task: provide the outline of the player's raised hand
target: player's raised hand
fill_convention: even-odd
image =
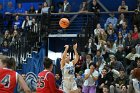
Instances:
[[[66,50],[67,49],[69,48],[69,45],[66,45],[64,46]]]
[[[73,45],[73,49],[77,49],[77,43]]]

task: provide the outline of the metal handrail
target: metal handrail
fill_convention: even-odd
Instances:
[[[71,12],[67,13],[63,12],[57,13],[51,13],[51,15],[68,15],[81,14],[97,14],[93,12],[84,11],[80,11],[78,12]],[[43,14],[39,13],[35,14],[36,13],[32,14],[20,13],[9,13],[5,15],[12,15],[10,14],[14,15],[25,16],[41,16]],[[118,13],[116,14],[123,13],[135,13],[135,11],[119,12],[117,11],[111,11],[114,13]],[[110,12],[99,12],[99,14],[108,14],[112,12]],[[140,12],[139,10],[138,12]]]

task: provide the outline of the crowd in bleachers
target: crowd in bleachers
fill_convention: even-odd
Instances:
[[[31,47],[35,47],[35,44],[40,41],[38,41],[39,29],[38,23],[35,17],[23,16],[19,16],[20,13],[31,13],[35,12],[35,10],[32,5],[31,7],[32,8],[27,11],[23,8],[21,3],[18,4],[18,8],[16,9],[13,8],[12,2],[8,2],[7,9],[4,10],[2,4],[0,4],[0,30],[1,28],[0,37],[0,41],[1,47],[0,52],[5,55],[11,56],[15,56],[15,54],[13,52],[19,51],[18,49],[22,47],[23,48],[22,46]],[[17,55],[21,55],[25,57],[23,54],[19,54]],[[27,50],[29,53],[31,50],[30,48],[29,51]],[[29,34],[32,34],[32,36],[29,36]],[[36,38],[34,40],[34,42],[32,38]],[[26,45],[24,44],[27,43]],[[19,50],[21,51],[23,50]]]
[[[92,87],[96,87],[96,92],[93,93],[131,93],[130,82],[133,78],[132,73],[134,68],[140,68],[140,64],[139,59],[140,59],[139,48],[139,29],[140,31],[139,26],[140,21],[138,17],[139,15],[138,9],[136,9],[131,22],[132,24],[132,30],[128,29],[128,24],[130,21],[129,22],[127,18],[128,14],[123,13],[128,11],[128,7],[130,7],[125,4],[125,1],[122,1],[122,4],[118,7],[118,11],[120,14],[119,18],[115,17],[114,12],[110,13],[110,17],[107,18],[103,28],[101,26],[98,20],[101,16],[98,14],[100,10],[99,5],[95,3],[96,1],[97,0],[93,0],[93,3],[90,5],[92,6],[90,11],[97,13],[97,15],[96,13],[97,19],[93,21],[98,23],[96,23],[96,27],[92,33],[94,35],[90,35],[88,41],[87,39],[86,45],[82,47],[84,48],[79,48],[84,49],[81,53],[81,57],[80,57],[79,61],[75,67],[76,69],[76,75],[77,79],[76,80],[79,87],[80,85],[79,89],[80,87],[84,93],[90,93],[88,92],[84,92],[84,87],[87,86],[91,87],[91,86],[91,82],[90,79],[88,83],[87,84],[87,79],[83,78],[87,73],[86,69],[91,69],[88,64],[92,63],[96,64],[95,68],[99,75],[97,80],[92,82],[94,86],[92,86]],[[85,1],[82,6],[88,6],[84,4],[88,4]],[[81,11],[85,12],[89,11],[87,7],[87,10],[83,10]],[[90,92],[90,87],[89,90]]]
[[[125,1],[122,1],[122,4],[118,7],[118,11],[120,14],[119,18],[115,17],[114,13],[112,12],[110,13],[110,17],[107,18],[103,28],[101,26],[99,22],[100,14],[100,7],[95,0],[92,1],[94,2],[88,3],[85,1],[80,5],[80,9],[81,9],[80,13],[90,12],[94,12],[95,13],[94,20],[94,25],[96,25],[96,28],[85,38],[89,38],[88,39],[85,43],[83,42],[85,44],[84,46],[80,46],[81,50],[79,51],[80,55],[80,58],[78,62],[75,67],[76,71],[76,81],[78,86],[81,90],[84,93],[91,93],[89,92],[85,92],[85,86],[90,87],[96,87],[96,92],[92,92],[95,93],[132,93],[131,88],[131,83],[130,83],[134,78],[132,74],[134,68],[140,68],[140,64],[139,59],[140,61],[139,46],[139,30],[140,24],[139,26],[140,21],[138,16],[140,16],[139,14],[139,10],[137,9],[135,10],[131,21],[129,21],[128,21],[126,12],[128,11],[128,7],[130,7],[125,4]],[[87,69],[91,69],[89,66],[90,63],[92,63],[96,64],[95,68],[98,73],[98,79],[96,80],[89,80],[88,83],[86,78],[85,80],[85,75],[87,75]],[[128,26],[129,22],[132,24],[132,30],[128,29],[129,28]],[[59,85],[61,83],[60,82],[58,78],[57,79]],[[94,73],[95,77],[97,73],[96,74]],[[90,91],[90,89],[86,91]],[[138,89],[138,93],[140,92]]]
[[[95,65],[96,63],[95,68],[97,72],[95,75],[96,76],[97,74],[98,78],[96,81],[92,81],[95,88],[96,88],[96,92],[94,93],[133,93],[129,91],[132,89],[129,86],[133,78],[132,73],[134,68],[140,68],[140,34],[139,36],[140,28],[140,16],[139,12],[140,10],[139,6],[140,4],[139,2],[138,7],[134,12],[132,19],[132,20],[133,21],[128,21],[127,16],[128,16],[126,12],[128,12],[129,8],[130,7],[126,5],[124,0],[123,0],[121,5],[119,6],[118,7],[118,12],[120,13],[119,18],[115,17],[114,12],[112,12],[108,15],[111,16],[107,18],[105,24],[104,22],[104,27],[101,27],[100,20],[100,7],[101,7],[97,2],[96,0],[92,0],[90,3],[85,0],[84,0],[80,6],[80,13],[92,12],[96,13],[93,19],[94,21],[94,29],[86,39],[84,39],[88,41],[85,41],[84,46],[80,46],[79,53],[80,57],[78,62],[75,66],[75,71],[76,81],[79,88],[82,92],[82,87],[91,85],[87,83],[87,82],[84,78],[86,73],[87,75],[86,69],[90,69],[89,64],[93,62]],[[37,12],[34,7],[35,6],[31,6],[29,10],[25,10],[20,3],[19,5],[18,3],[18,8],[14,10],[14,9],[11,2],[8,3],[8,7],[5,11],[4,9],[3,11],[2,4],[0,4],[0,30],[1,28],[0,37],[0,43],[1,45],[0,52],[4,54],[4,55],[8,55],[9,51],[13,50],[12,52],[13,52],[17,51],[12,49],[13,45],[15,49],[16,49],[15,45],[21,41],[26,41],[31,38],[27,36],[31,34],[29,34],[29,33],[37,35],[39,30],[38,27],[39,23],[37,22],[36,21],[36,17],[29,17],[31,16],[22,17],[17,15],[21,13],[29,14],[33,14],[40,13],[44,12],[43,8],[48,6],[46,2],[44,4],[40,5],[39,6]],[[69,0],[64,0],[64,3],[59,5],[59,7],[60,7],[58,12],[71,12],[72,7],[68,1]],[[60,86],[61,86],[61,73],[55,73],[56,83]],[[36,42],[36,40],[32,40],[27,44],[33,44],[29,47],[32,47],[36,44],[31,42]],[[132,26],[132,30],[128,29],[129,28],[128,26],[129,22],[131,22]],[[51,12],[53,12],[53,7],[51,7]],[[139,93],[140,93],[140,89],[139,88]]]

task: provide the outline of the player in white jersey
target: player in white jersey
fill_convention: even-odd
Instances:
[[[77,85],[74,79],[75,77],[74,72],[75,74],[75,65],[77,62],[79,58],[79,56],[77,52],[77,44],[75,44],[74,46],[73,44],[74,55],[75,53],[74,61],[73,59],[70,63],[70,57],[68,53],[67,54],[69,47],[69,45],[65,45],[65,47],[64,45],[65,49],[62,56],[61,61],[61,67],[63,77],[62,75],[63,80],[62,83],[62,87],[65,93],[79,93],[78,90]]]
[[[140,68],[135,68],[133,71],[133,77],[135,77],[131,80],[129,88],[129,93],[140,93]]]

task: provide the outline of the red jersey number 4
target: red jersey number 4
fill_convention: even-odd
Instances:
[[[0,83],[5,86],[3,87],[5,88],[9,88],[10,84],[10,75],[6,75],[1,81]]]

